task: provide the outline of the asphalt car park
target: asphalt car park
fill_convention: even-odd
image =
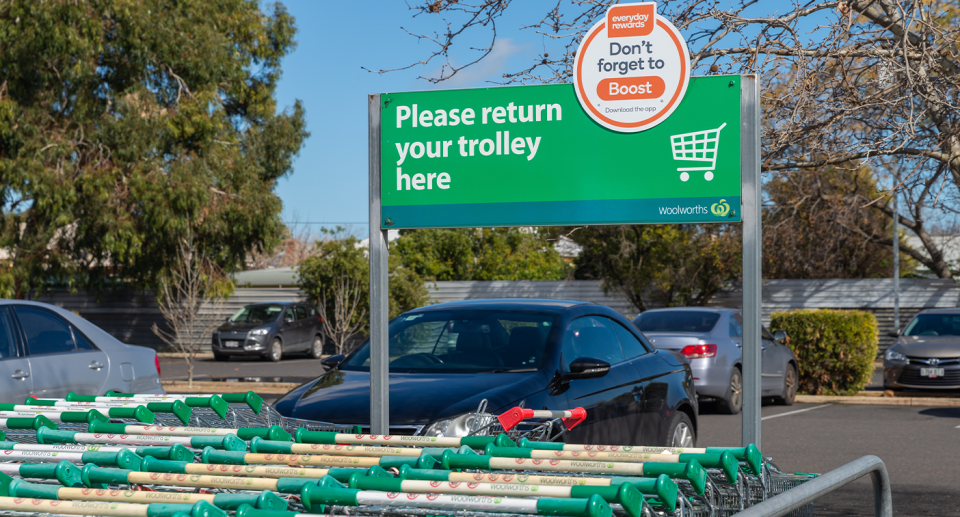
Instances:
[[[960,442],[960,408],[942,408],[799,404],[789,407],[768,405],[762,408],[762,452],[786,472],[824,473],[865,455],[876,455],[884,461],[891,479],[895,516],[960,516],[960,491],[956,488],[960,475],[956,444]],[[863,478],[824,497],[815,503],[814,514],[818,516],[861,516],[874,515],[872,488],[869,479]],[[740,444],[741,416],[718,415],[712,404],[701,404],[699,444]]]

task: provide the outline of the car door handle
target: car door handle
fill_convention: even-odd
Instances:
[[[21,370],[16,370],[14,374],[12,374],[12,379],[22,380],[30,376],[29,375],[29,374],[24,372]]]
[[[103,369],[104,365],[96,361],[94,361],[87,367],[94,370],[98,370]]]

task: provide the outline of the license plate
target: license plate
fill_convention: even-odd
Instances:
[[[920,368],[920,375],[926,377],[933,378],[940,377],[944,376],[945,370],[944,368]]]
[[[241,342],[237,341],[224,341],[224,347],[229,348],[238,348]]]

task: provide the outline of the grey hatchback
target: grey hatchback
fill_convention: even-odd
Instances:
[[[693,372],[695,388],[699,396],[716,399],[721,413],[738,414],[742,406],[742,316],[740,310],[696,307],[682,307],[647,310],[633,319],[633,323],[650,341],[655,348],[673,350],[687,358]],[[787,336],[782,330],[772,334],[762,326],[761,396],[774,396],[782,404],[793,405],[798,385],[798,361],[793,351],[782,343]]]
[[[215,359],[219,361],[229,360],[230,356],[258,356],[262,359],[278,362],[286,352],[304,352],[313,358],[320,358],[323,352],[324,336],[322,329],[322,320],[315,306],[297,302],[271,302],[247,305],[231,317],[212,334],[212,350]]]

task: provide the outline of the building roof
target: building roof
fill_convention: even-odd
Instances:
[[[295,267],[282,267],[278,268],[244,271],[230,274],[231,278],[238,287],[299,287],[299,275]]]

